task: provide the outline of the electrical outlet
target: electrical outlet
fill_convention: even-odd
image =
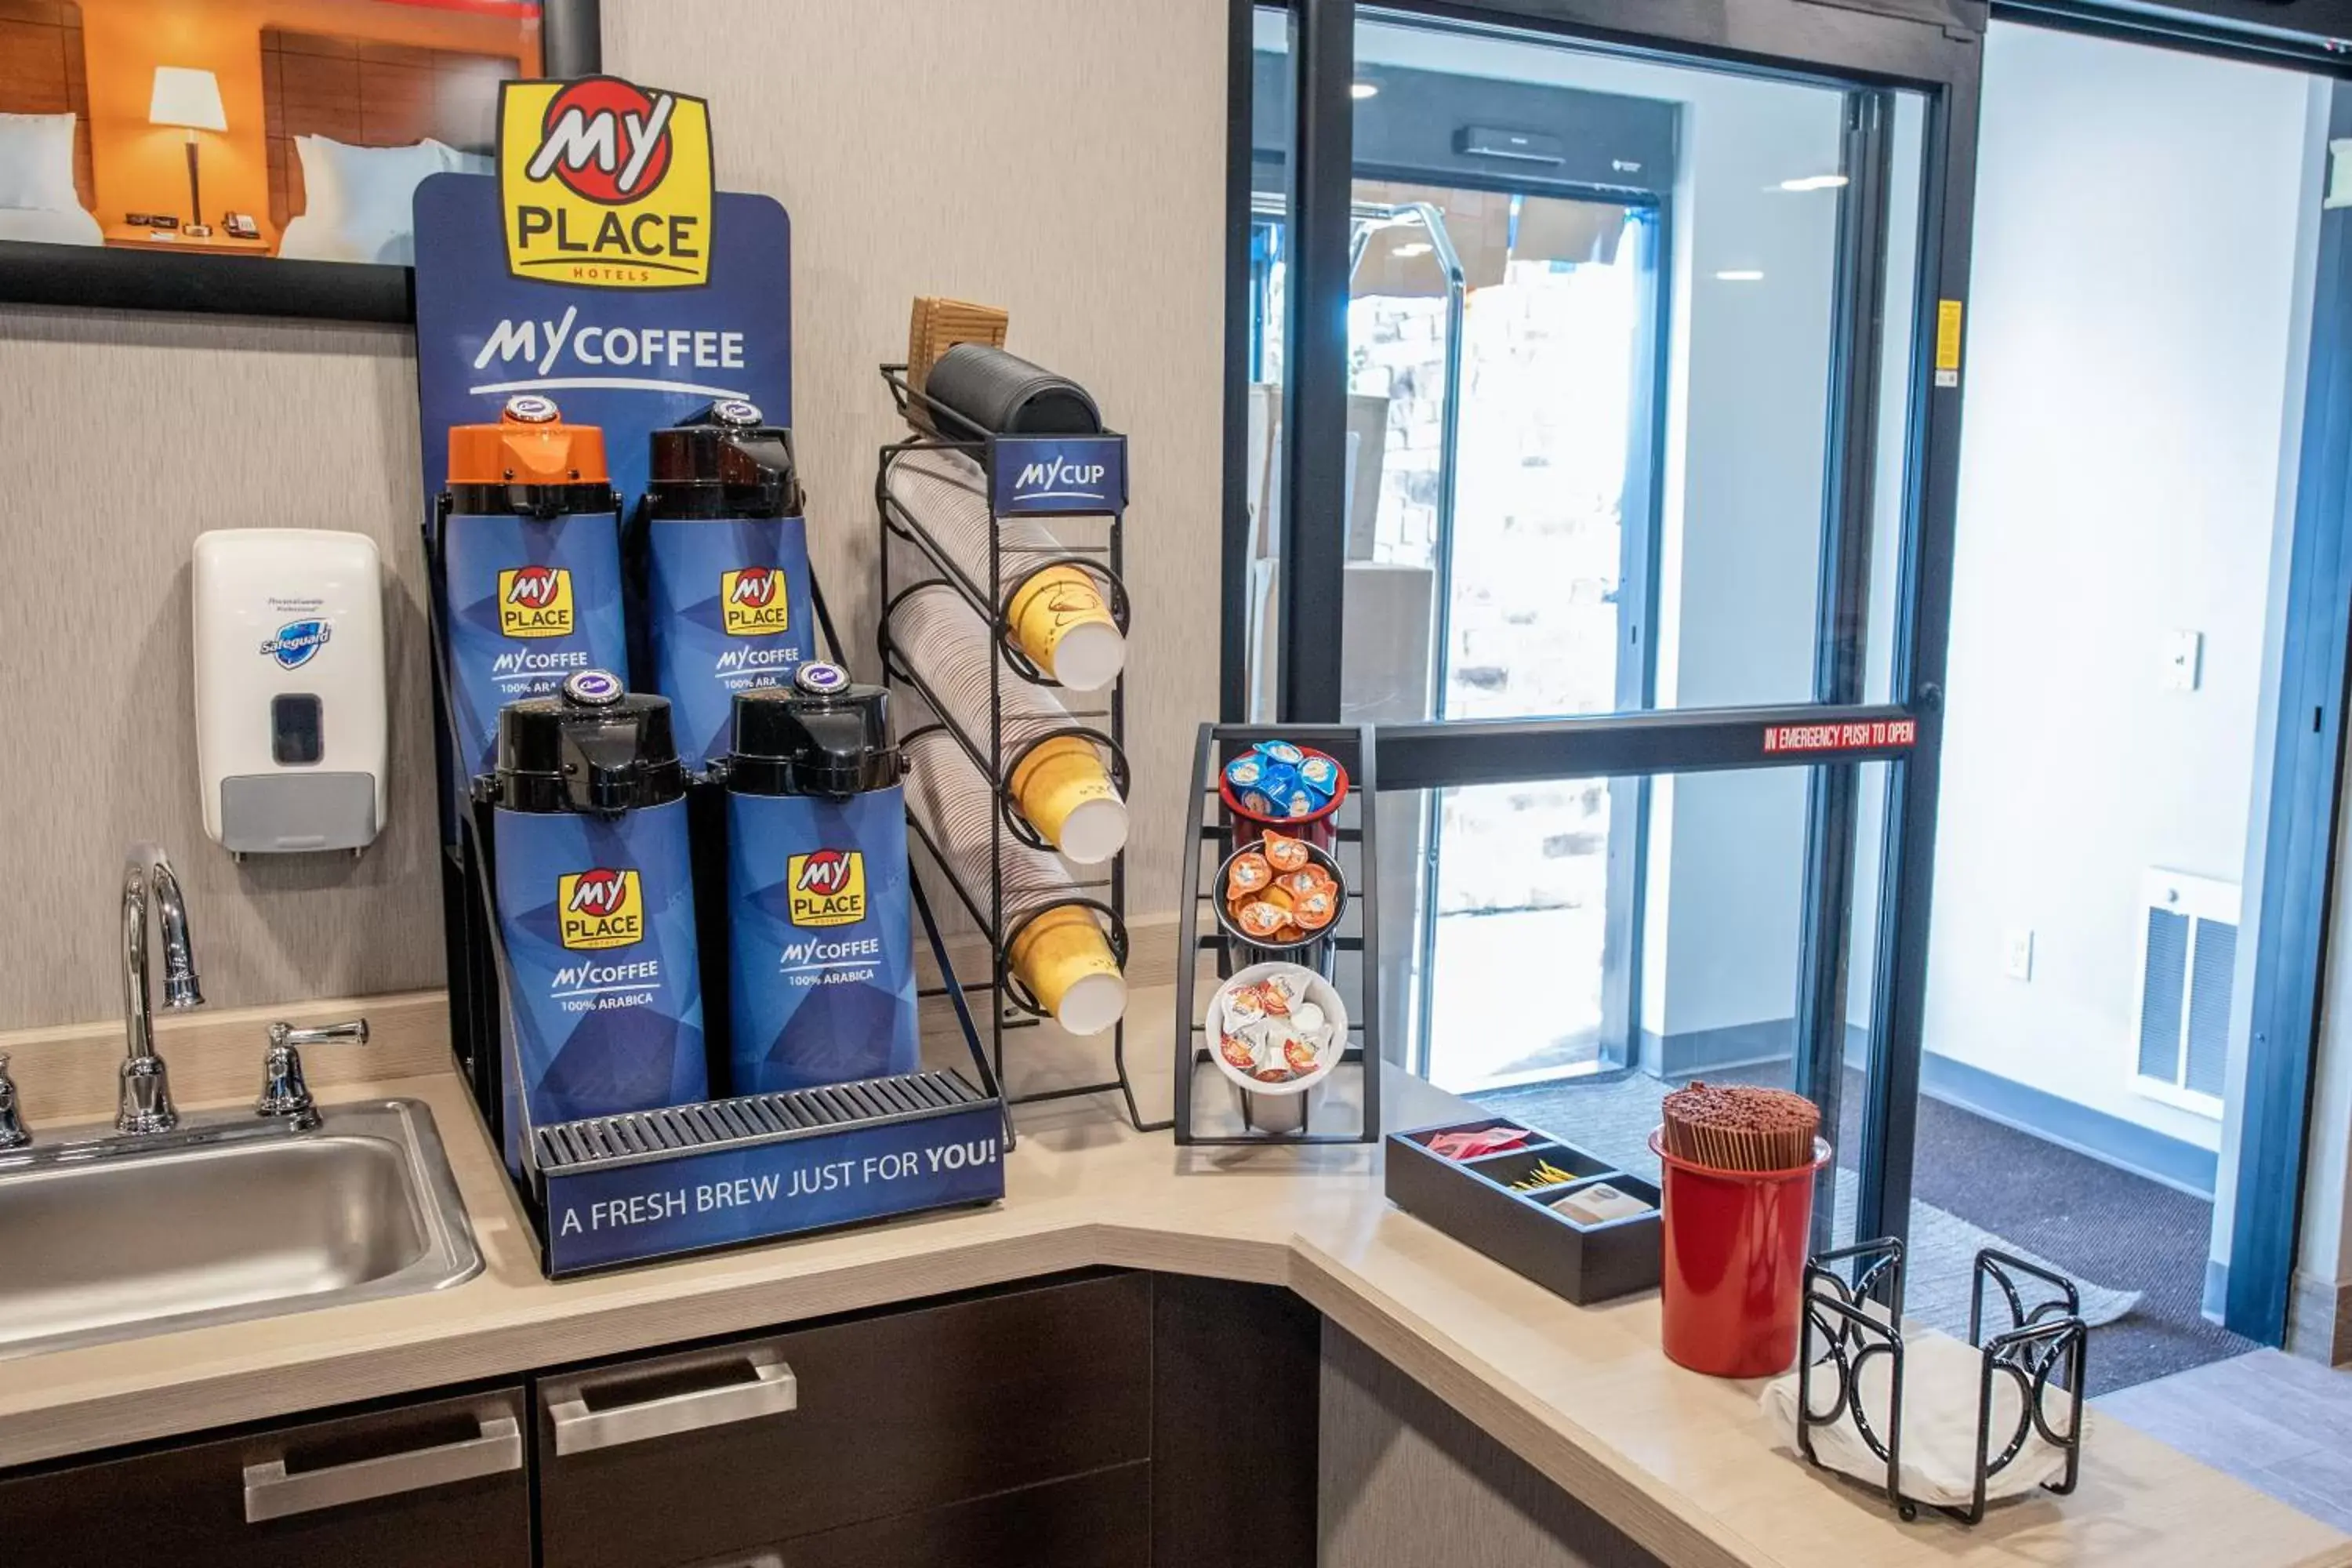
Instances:
[[[2201,686],[2202,634],[2197,630],[2183,629],[2171,632],[2166,637],[2161,680],[2162,689],[2189,692],[2197,691]]]
[[[2032,979],[2034,934],[2031,929],[2014,928],[2004,932],[2003,953],[2004,971],[2008,977],[2028,983]]]

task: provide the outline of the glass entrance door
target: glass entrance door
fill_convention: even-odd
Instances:
[[[1696,11],[1686,48],[1621,52],[1558,25],[1537,30],[1307,1],[1258,13],[1252,154],[1253,596],[1245,688],[1256,717],[1341,717],[1379,726],[1385,952],[1414,955],[1381,979],[1406,1065],[1456,1092],[1538,1098],[1553,1131],[1639,1144],[1664,1088],[1703,1074],[1798,1088],[1821,1103],[1840,1145],[1822,1233],[1900,1229],[1906,1201],[1904,884],[1932,820],[1933,731],[1935,574],[1918,572],[1942,449],[1924,380],[1943,258],[1922,253],[1942,182],[1930,148],[1969,82],[1961,54],[1906,23],[1852,62],[1717,58]]]

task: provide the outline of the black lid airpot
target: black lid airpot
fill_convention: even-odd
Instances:
[[[656,519],[768,518],[802,515],[804,508],[789,429],[766,424],[758,406],[740,399],[719,399],[671,427],[654,430],[651,436],[649,511]]]
[[[723,774],[730,790],[752,795],[803,795],[838,798],[897,784],[904,774],[903,761],[890,735],[887,693],[882,687],[855,684],[840,666],[814,660],[797,667],[792,686],[761,688],[737,693],[733,702],[731,747]]]
[[[509,704],[500,712],[495,772],[490,780],[489,799],[501,809],[537,813],[574,812],[608,816],[677,799],[684,794],[684,775],[673,741],[670,703],[662,697],[627,691],[618,677],[599,668],[570,674],[557,694]]]

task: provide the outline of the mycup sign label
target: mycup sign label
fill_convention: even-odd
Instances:
[[[993,442],[991,456],[994,509],[999,512],[1076,513],[1111,511],[1123,507],[1127,496],[1123,443],[1117,437],[999,437]]]
[[[509,268],[512,275],[592,287],[635,289],[702,286],[709,279],[714,190],[709,114],[704,100],[602,76],[569,82],[512,81],[501,86],[498,167]]]

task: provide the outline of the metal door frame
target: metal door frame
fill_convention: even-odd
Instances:
[[[1888,799],[1857,1235],[1901,1234],[1907,1221],[1926,963],[1959,415],[1957,387],[1932,384],[1936,301],[1965,299],[1984,9],[1972,0],[1883,0],[1884,11],[1791,0],[1652,0],[1633,32],[1622,0],[1510,0],[1478,7],[1400,0],[1381,9],[1452,24],[1533,29],[1583,46],[1833,85],[1849,92],[1849,162],[1861,155],[1845,205],[1866,204],[1841,230],[1839,314],[1827,506],[1842,510],[1835,551],[1825,551],[1813,702],[1773,707],[1659,710],[1587,718],[1380,725],[1382,787],[1398,790],[1547,779],[1790,766],[1812,769],[1796,1081],[1834,1099],[1842,1065],[1852,849],[1862,763],[1888,761]],[[1336,719],[1339,712],[1340,639],[1294,639],[1291,627],[1339,626],[1343,587],[1347,218],[1351,180],[1354,0],[1288,0],[1295,89],[1286,174],[1290,216],[1283,419],[1279,714],[1292,722]],[[1892,704],[1860,702],[1879,333],[1907,329],[1913,347],[1903,541]],[[1884,141],[1865,106],[1896,87],[1925,96],[1924,179],[1916,311],[1909,323],[1881,323],[1870,281],[1871,183],[1885,178]],[[1229,139],[1229,299],[1246,297],[1252,3],[1234,0],[1229,44],[1234,132]],[[1229,374],[1224,702],[1236,713],[1244,681],[1242,574],[1247,531],[1241,380]],[[1767,734],[1790,725],[1874,725],[1914,740],[1812,754],[1768,751]],[[1228,311],[1228,373],[1245,363],[1248,321]]]

